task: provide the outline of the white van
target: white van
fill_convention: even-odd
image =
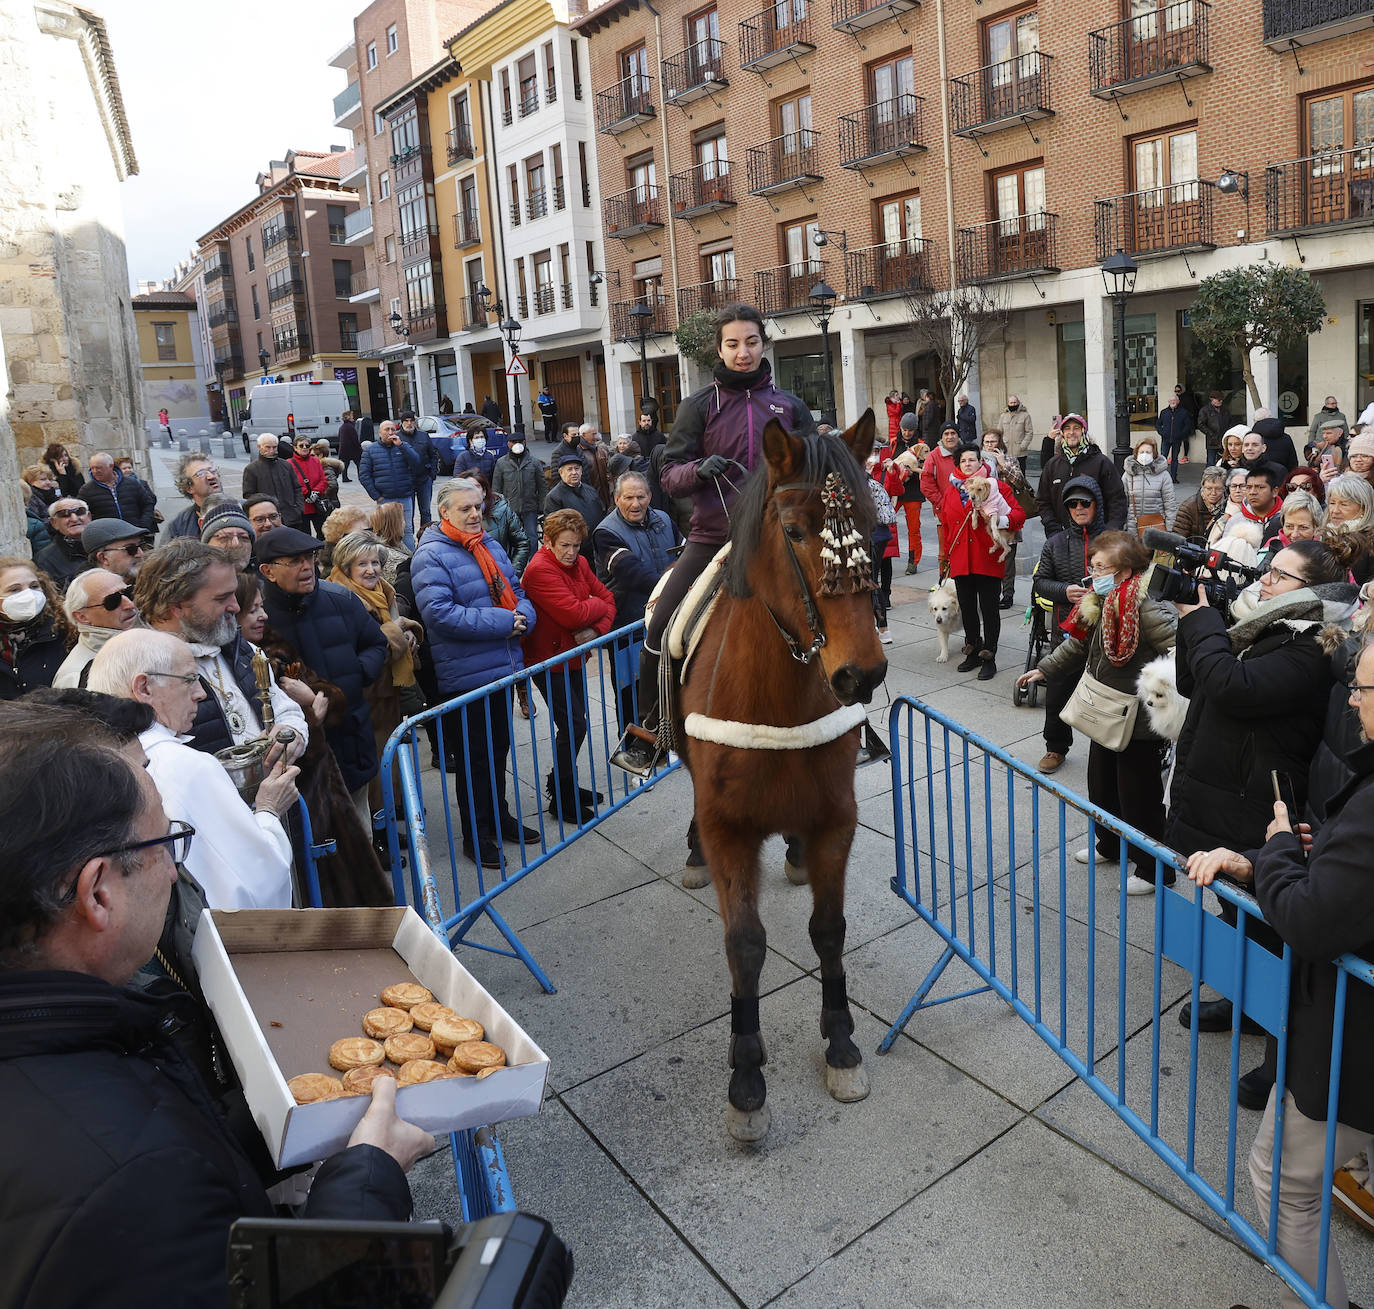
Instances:
[[[280,436],[297,433],[334,440],[342,415],[351,405],[344,383],[336,380],[320,381],[258,382],[251,388],[243,430],[250,438],[269,433]]]

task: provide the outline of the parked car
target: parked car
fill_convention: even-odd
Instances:
[[[469,431],[481,429],[485,431],[488,450],[499,456],[506,452],[509,435],[480,415],[423,415],[418,418],[418,427],[429,434],[439,456],[440,476],[449,477],[453,471],[456,452],[466,448]]]

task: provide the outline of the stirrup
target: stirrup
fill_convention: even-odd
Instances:
[[[875,763],[879,763],[889,760],[891,752],[875,729],[866,721],[862,724],[861,743],[856,762],[856,768]]]
[[[667,752],[662,749],[654,733],[636,724],[630,724],[609,758],[609,763],[636,777],[647,779],[666,761]]]

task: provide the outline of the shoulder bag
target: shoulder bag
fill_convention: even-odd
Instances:
[[[1169,526],[1164,515],[1155,513],[1139,514],[1136,510],[1136,500],[1134,486],[1134,478],[1130,478],[1131,483],[1129,491],[1137,536],[1143,539],[1144,532],[1152,527],[1167,530]]]
[[[1084,670],[1068,702],[1060,714],[1061,721],[1108,750],[1120,753],[1132,740],[1139,704],[1136,694],[1114,690]]]

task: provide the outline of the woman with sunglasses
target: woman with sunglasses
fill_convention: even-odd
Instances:
[[[133,601],[133,582],[104,568],[92,568],[69,583],[63,603],[63,610],[76,629],[77,639],[53,680],[52,685],[59,688],[86,687],[91,662],[106,642],[118,632],[130,629],[138,623],[138,613]]]
[[[77,636],[61,607],[51,580],[28,559],[0,556],[0,700],[15,700],[36,687],[51,685]]]

